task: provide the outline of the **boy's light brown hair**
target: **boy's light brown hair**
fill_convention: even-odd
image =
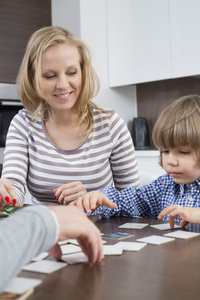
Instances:
[[[168,106],[162,111],[157,120],[154,126],[152,136],[153,142],[160,152],[160,163],[162,167],[162,162],[161,151],[163,150],[175,148],[182,146],[190,146],[195,150],[199,166],[200,164],[200,96],[196,95],[189,95],[180,98],[175,101]]]

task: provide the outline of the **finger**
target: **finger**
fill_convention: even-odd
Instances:
[[[180,206],[178,205],[172,205],[170,206],[169,206],[163,209],[158,216],[158,219],[161,220],[162,219],[174,210],[178,208]]]
[[[71,203],[74,203],[75,205],[73,206],[75,206],[80,209],[80,210],[84,212],[83,198],[81,198],[83,197],[79,198],[75,201]]]
[[[190,222],[184,221],[186,220],[181,220],[179,225],[182,227],[184,227]]]
[[[90,198],[92,198],[88,193],[88,195],[82,198],[84,203],[83,202],[84,206],[85,210],[86,210],[87,214],[91,214],[92,210],[96,208],[96,205],[93,203],[92,205],[92,199]]]
[[[6,178],[1,178],[0,183],[0,192],[2,200],[7,204],[12,202],[13,204],[17,204],[17,198],[11,182]]]
[[[169,220],[170,228],[173,229],[174,225],[174,216],[173,218],[170,214],[169,216]]]
[[[62,256],[62,252],[60,246],[57,244],[55,244],[52,248],[48,250],[49,255],[56,259],[56,260],[60,260]]]
[[[77,239],[82,250],[84,254],[88,256],[88,260],[92,263],[101,261],[103,257],[103,250],[102,241],[100,236],[100,232],[93,231],[89,232],[88,231],[88,235],[86,239]]]
[[[116,203],[113,202],[104,195],[102,193],[102,195],[98,200],[97,205],[102,206],[106,206],[112,209],[115,209],[117,207]]]

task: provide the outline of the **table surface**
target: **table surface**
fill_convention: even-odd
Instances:
[[[70,265],[53,273],[48,275],[30,272],[26,271],[22,271],[19,276],[34,278],[39,278],[43,280],[42,284],[36,288],[34,294],[30,296],[29,300],[59,300],[63,299],[78,300],[130,300],[128,299],[141,300],[145,299],[152,300],[187,299],[195,300],[200,298],[200,236],[185,240],[175,238],[175,241],[160,245],[148,245],[138,252],[132,252],[124,251],[121,256],[105,256],[104,261],[92,265],[85,263]],[[122,241],[137,241],[135,239],[157,234],[161,236],[172,230],[157,230],[149,226],[143,229],[138,230],[118,229],[119,225],[129,222],[156,224],[164,222],[156,220],[138,218],[118,217],[113,217],[109,219],[102,219],[99,217],[91,217],[91,219],[103,233],[118,231],[134,234],[134,236]],[[186,230],[200,232],[200,226],[189,224]],[[114,240],[107,240],[107,244],[114,244],[119,241]]]

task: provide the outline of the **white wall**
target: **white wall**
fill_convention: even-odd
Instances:
[[[106,0],[52,0],[52,25],[57,26],[62,26],[68,29],[87,43],[92,53],[92,63],[100,80],[101,88],[99,94],[94,100],[97,104],[115,109],[119,115],[123,118],[128,127],[130,128],[133,117],[137,117],[136,86],[128,86],[113,88],[109,88],[108,81],[107,45],[107,33],[106,10]]]

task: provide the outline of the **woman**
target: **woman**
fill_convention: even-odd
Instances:
[[[23,204],[26,184],[31,194],[33,203],[57,203],[65,205],[83,195],[88,191],[101,188],[106,186],[113,185],[120,190],[133,185],[138,187],[139,183],[138,171],[131,137],[126,126],[123,121],[113,110],[100,108],[91,101],[99,89],[99,81],[91,65],[89,50],[85,44],[64,28],[56,27],[45,27],[35,32],[30,39],[19,71],[17,80],[19,95],[25,108],[18,113],[11,122],[7,137],[2,176],[0,183],[1,204],[14,203]]]

